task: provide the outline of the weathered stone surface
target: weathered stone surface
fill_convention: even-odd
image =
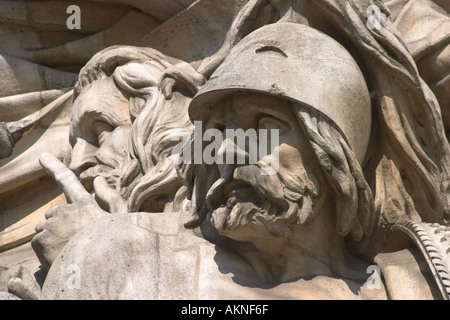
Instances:
[[[18,297],[10,293],[6,292],[0,292],[0,300],[5,300],[3,301],[12,300],[10,301],[17,300],[21,300]]]
[[[448,135],[450,124],[450,80],[449,76],[450,64],[450,13],[449,3],[444,1],[419,0],[404,2],[386,1],[387,6],[392,7],[394,13],[392,17],[395,24],[407,45],[417,63],[420,74],[429,85],[438,100],[441,107],[444,123]]]
[[[0,97],[0,293],[0,299],[341,299],[449,299],[450,150],[449,139],[450,7],[444,0],[216,0],[182,1],[100,0],[72,2],[81,8],[81,29],[68,30],[66,1],[0,1]]]
[[[45,274],[42,270],[41,265],[34,253],[29,242],[27,243],[4,252],[0,252],[0,292],[4,292],[8,291],[8,284],[9,280],[15,277],[20,278],[31,291],[39,296],[41,287],[45,278]]]

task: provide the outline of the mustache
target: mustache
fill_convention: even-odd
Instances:
[[[287,187],[278,176],[262,176],[257,166],[237,167],[233,172],[231,181],[231,169],[227,170],[217,182],[209,191],[210,198],[209,209],[207,216],[209,223],[221,234],[237,241],[251,241],[255,237],[264,236],[269,234],[276,237],[287,236],[292,232],[297,225],[305,225],[314,218],[314,200],[311,193],[304,188],[304,194],[295,191],[296,201],[287,199],[293,194],[288,194]],[[222,200],[211,207],[211,201],[218,193],[222,193]]]
[[[258,164],[241,166],[237,165],[224,165],[220,171],[217,165],[197,165],[188,167],[189,174],[185,180],[192,179],[191,197],[191,207],[185,218],[185,227],[192,228],[199,226],[209,215],[222,206],[226,206],[231,192],[239,188],[249,186],[254,190],[255,198],[265,199],[266,204],[271,203],[270,207],[273,212],[277,211],[277,217],[270,213],[271,219],[276,219],[281,223],[292,223],[297,220],[300,224],[305,224],[311,220],[313,208],[313,198],[318,197],[320,193],[321,180],[316,172],[307,175],[306,171],[286,174],[280,171],[275,175],[261,175],[261,169]]]
[[[314,173],[308,175],[305,171],[301,171],[294,174],[284,175],[279,172],[275,175],[262,175],[259,164],[241,166],[233,165],[225,165],[221,175],[216,172],[207,171],[209,175],[215,175],[215,181],[207,186],[208,190],[206,197],[206,201],[210,210],[214,209],[221,204],[216,201],[226,197],[232,190],[242,186],[251,186],[259,195],[267,198],[278,205],[282,205],[287,200],[294,202],[298,202],[302,200],[303,196],[306,194],[316,197],[319,195],[319,189],[320,183],[317,177]]]
[[[234,177],[237,182],[245,183],[252,187],[260,197],[265,198],[266,207],[263,209],[269,212],[268,218],[280,226],[283,225],[288,226],[298,223],[303,225],[309,222],[313,216],[313,202],[312,198],[319,194],[316,188],[309,188],[315,184],[307,177],[296,177],[296,179],[289,179],[289,185],[280,173],[269,176],[260,174],[260,168],[256,165],[252,166],[242,167],[235,169]],[[272,228],[269,223],[264,226],[270,231],[274,232],[278,227]],[[272,214],[271,209],[275,209],[276,214]]]
[[[209,210],[213,210],[224,204],[230,193],[234,190],[238,188],[249,186],[253,188],[259,196],[261,196],[280,206],[283,206],[285,200],[283,190],[284,188],[281,182],[276,176],[263,176],[258,166],[254,165],[250,165],[242,167],[237,167],[233,165],[226,165],[221,176],[214,183],[209,189],[206,196],[206,202]]]
[[[209,189],[206,196],[207,209],[210,213],[229,204],[228,199],[235,194],[235,190],[243,190],[249,187],[253,190],[253,194],[246,194],[249,196],[248,200],[256,201],[265,205],[261,209],[267,211],[267,217],[279,223],[291,224],[297,222],[301,224],[305,224],[312,218],[313,204],[312,198],[318,196],[319,192],[313,177],[311,178],[305,175],[301,177],[296,176],[286,179],[279,173],[275,175],[262,175],[259,166],[257,165],[236,166],[232,165],[227,166],[220,177]]]

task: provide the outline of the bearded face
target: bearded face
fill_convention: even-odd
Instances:
[[[71,125],[71,142],[73,147],[70,168],[77,174],[87,190],[92,192],[92,181],[99,176],[104,177],[112,188],[120,190],[120,176],[122,167],[125,162],[127,154],[131,121],[128,109],[128,102],[116,87],[112,79],[108,78],[96,82],[79,95],[74,104]]]
[[[304,181],[298,181],[296,189],[292,190],[283,182],[283,177],[279,174],[272,176],[262,176],[257,165],[236,168],[233,175],[233,181],[210,189],[208,199],[208,208],[212,211],[208,214],[211,223],[221,234],[238,241],[250,241],[257,237],[265,237],[270,236],[281,237],[288,236],[293,230],[296,225],[305,225],[313,218],[315,199],[318,189],[314,184],[312,178],[306,177]],[[300,194],[302,184],[312,185],[312,190],[306,189]]]
[[[306,138],[298,121],[294,115],[290,102],[272,97],[246,93],[233,95],[208,122],[207,128],[217,127],[225,131],[230,128],[255,129],[279,130],[279,144],[267,149],[271,151],[255,164],[214,164],[208,167],[203,167],[197,177],[198,181],[203,181],[198,186],[201,190],[196,190],[205,196],[207,206],[201,206],[199,198],[194,206],[208,212],[206,215],[211,224],[221,234],[237,241],[252,241],[259,237],[273,237],[288,236],[298,226],[305,226],[312,220],[321,194],[319,186],[324,184],[324,176],[309,142]],[[274,161],[278,161],[277,172],[271,176],[262,174],[264,168]],[[234,144],[228,140],[223,142],[223,150],[237,153],[242,151]]]

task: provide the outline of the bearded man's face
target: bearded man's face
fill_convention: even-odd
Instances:
[[[201,193],[207,194],[206,198],[209,222],[223,235],[238,241],[252,241],[259,237],[288,236],[296,226],[304,226],[313,219],[320,192],[319,187],[325,185],[324,176],[315,154],[297,119],[293,105],[289,101],[266,95],[251,93],[239,93],[232,96],[216,109],[206,125],[206,129],[215,128],[225,131],[229,129],[254,129],[258,132],[263,129],[274,130],[279,134],[279,145],[267,147],[268,153],[255,164],[214,164],[206,170],[200,170],[200,175],[209,175],[199,178],[203,181],[211,182],[202,186],[209,191]],[[237,146],[224,138],[222,148],[228,151],[231,147],[231,152],[240,152],[244,151],[248,154],[248,150],[238,150]],[[275,161],[277,162],[277,172],[272,175],[262,175],[263,169]]]
[[[129,103],[123,95],[116,87],[112,78],[108,78],[97,81],[83,91],[74,102],[71,124],[71,132],[70,136],[72,147],[72,156],[70,168],[80,179],[88,191],[93,191],[92,181],[98,176],[104,177],[112,188],[120,190],[120,179],[121,167],[125,161],[125,157],[128,146],[131,123],[129,111]]]

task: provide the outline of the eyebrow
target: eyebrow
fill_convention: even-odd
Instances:
[[[81,117],[79,118],[81,123],[82,122],[86,121],[86,119],[90,119],[90,122],[94,123],[98,121],[100,121],[105,122],[105,123],[114,127],[117,127],[122,125],[125,124],[128,119],[121,119],[121,120],[113,114],[109,112],[106,110],[84,110]]]
[[[260,119],[266,117],[274,118],[277,121],[281,122],[283,126],[285,126],[287,128],[292,128],[292,125],[288,122],[275,115],[266,113],[263,113],[264,116],[260,117]]]
[[[292,114],[292,116],[296,115],[292,113],[292,103],[291,101],[279,98],[279,101],[286,103],[280,108],[274,108],[271,103],[266,102],[261,100],[260,104],[251,102],[245,106],[249,108],[249,109],[253,110],[264,109],[258,112],[267,116],[273,117],[280,121],[287,127],[291,127],[290,123],[292,118],[287,115],[286,113]],[[233,101],[234,102],[236,98],[233,94]],[[233,108],[234,108],[235,104],[233,102]]]

